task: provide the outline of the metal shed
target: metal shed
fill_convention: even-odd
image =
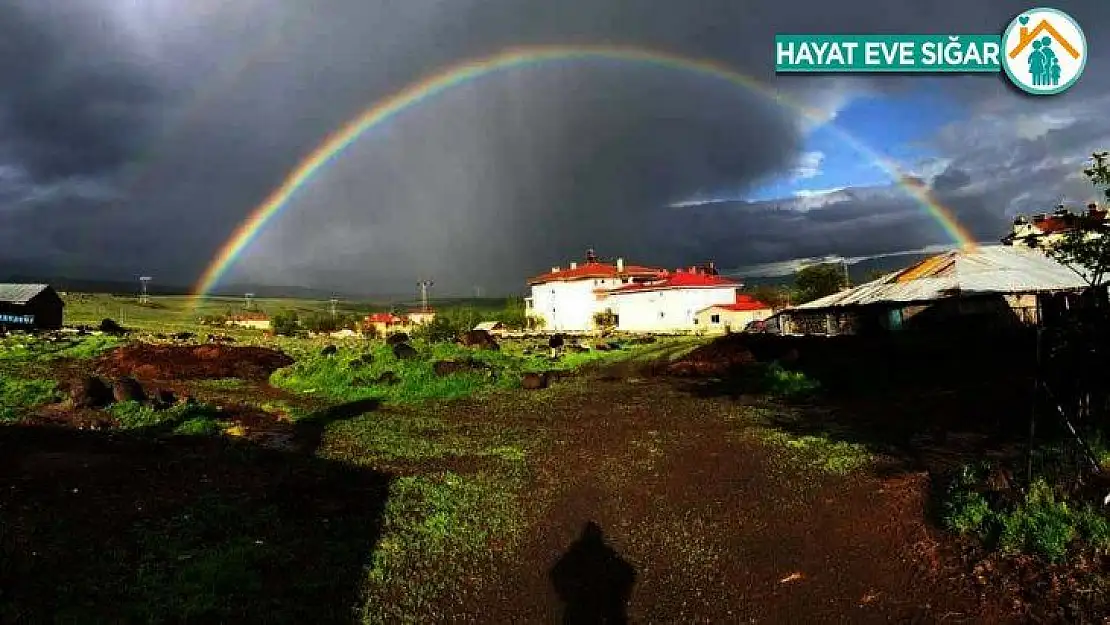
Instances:
[[[0,283],[0,326],[15,329],[57,329],[62,326],[64,303],[55,290],[47,284],[22,284]]]

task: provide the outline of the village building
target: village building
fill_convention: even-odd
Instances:
[[[860,335],[909,330],[932,330],[957,327],[976,328],[986,331],[1041,323],[1045,309],[1054,295],[1080,292],[1087,284],[1075,272],[1042,253],[1020,246],[1000,246],[996,245],[967,250],[954,250],[927,258],[905,269],[853,288],[787,309],[778,315],[782,334]]]
[[[388,312],[380,312],[378,313],[372,313],[365,317],[363,324],[363,328],[373,328],[379,335],[385,335],[406,329],[410,324],[408,318],[404,317]]]
[[[719,275],[712,263],[669,271],[661,268],[627,264],[620,257],[613,263],[603,262],[589,249],[584,263],[571,262],[568,268],[553,267],[551,271],[528,280],[532,295],[526,301],[528,315],[538,320],[541,329],[548,332],[590,332],[608,327],[622,331],[660,333],[697,331],[696,314],[710,306],[736,304],[741,283]]]
[[[1060,241],[1084,219],[1110,222],[1110,212],[1100,208],[1095,204],[1088,204],[1086,215],[1070,212],[1062,206],[1051,214],[1039,214],[1028,217],[1021,215],[1015,218],[1011,231],[1002,240],[1003,245],[1024,247],[1034,249],[1045,249]]]
[[[627,264],[620,257],[613,263],[607,263],[600,260],[593,251],[589,249],[584,263],[572,262],[565,268],[558,266],[552,267],[551,271],[530,279],[531,297],[525,298],[527,314],[537,320],[541,329],[548,332],[586,332],[596,329],[595,315],[612,307],[606,300],[611,290],[664,277],[667,273],[664,269]]]
[[[493,333],[499,333],[506,330],[505,325],[499,321],[486,321],[478,324],[472,329],[476,331],[483,331]]]
[[[232,315],[226,320],[225,325],[262,330],[271,330],[271,320],[269,316],[263,313],[241,313],[243,314]]]
[[[58,329],[62,327],[64,312],[64,302],[54,289],[46,284],[0,284],[0,328],[25,330],[40,329]]]
[[[755,299],[748,295],[738,294],[735,302],[727,304],[715,304],[697,312],[694,318],[694,322],[697,332],[708,334],[717,334],[741,331],[754,321],[763,321],[774,315],[771,306]]]
[[[413,325],[421,325],[432,322],[436,316],[436,311],[429,308],[409,312],[407,316],[408,318],[408,322]]]
[[[696,314],[710,306],[736,303],[741,283],[718,275],[712,266],[682,268],[670,273],[661,279],[643,283],[624,286],[611,291],[606,301],[607,305],[617,316],[617,330],[635,332],[677,332],[692,331],[696,329]]]

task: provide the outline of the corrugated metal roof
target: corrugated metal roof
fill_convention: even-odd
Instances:
[[[0,302],[23,304],[27,302],[49,287],[49,285],[43,284],[26,284],[0,283]]]
[[[906,269],[848,290],[793,307],[792,310],[809,310],[890,302],[904,302],[927,301],[955,295],[1006,294],[1069,290],[1083,288],[1087,284],[1075,272],[1038,251],[1008,246],[989,246],[970,251],[956,250],[925,259]]]

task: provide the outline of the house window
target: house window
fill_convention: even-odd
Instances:
[[[713,314],[710,319],[712,324],[720,324],[720,315],[718,314]]]

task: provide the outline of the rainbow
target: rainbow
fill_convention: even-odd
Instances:
[[[314,175],[365,133],[413,107],[459,85],[512,68],[558,62],[590,60],[617,60],[688,72],[725,82],[762,95],[820,124],[885,171],[893,181],[928,212],[957,246],[967,249],[975,246],[975,239],[958,221],[951,210],[942,205],[920,181],[904,173],[896,163],[876,152],[858,139],[827,121],[820,112],[783,95],[754,79],[713,60],[691,58],[670,53],[629,46],[599,45],[549,45],[510,48],[494,55],[461,62],[411,84],[395,94],[377,102],[333,133],[297,165],[277,189],[252,211],[220,249],[195,285],[194,296],[198,300],[209,293],[248,245],[253,241],[264,227]]]

